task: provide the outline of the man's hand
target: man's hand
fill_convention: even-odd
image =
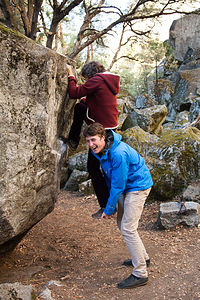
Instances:
[[[68,76],[73,76],[73,74],[71,66],[67,64],[66,66],[68,74]]]
[[[105,219],[109,219],[113,218],[114,214],[112,215],[107,215],[103,212],[102,216],[101,216],[100,220]]]

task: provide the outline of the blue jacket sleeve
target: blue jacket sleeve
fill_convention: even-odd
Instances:
[[[113,156],[112,163],[111,169],[112,168],[111,174],[110,185],[110,195],[105,209],[104,212],[106,215],[112,215],[115,211],[118,200],[121,195],[124,191],[126,186],[128,174],[128,163],[126,159],[126,154],[123,154],[117,153]]]

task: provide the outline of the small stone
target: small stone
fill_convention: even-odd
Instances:
[[[198,226],[198,219],[199,221],[198,214],[199,204],[194,202],[169,202],[165,203],[161,203],[157,222],[158,226],[167,229],[172,228],[180,224],[182,224],[186,225],[190,227]]]

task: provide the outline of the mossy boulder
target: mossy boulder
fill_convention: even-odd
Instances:
[[[129,113],[122,126],[123,131],[127,129],[132,127],[137,126],[141,127],[142,129],[151,133],[160,134],[162,130],[162,125],[165,120],[167,113],[167,109],[165,105],[156,105],[151,107],[143,109],[135,109],[131,112]]]
[[[151,172],[154,182],[154,186],[152,190],[152,194],[156,200],[167,201],[172,199],[186,188],[190,182],[199,178],[200,178],[200,131],[196,128],[170,129],[163,131],[163,134],[159,137],[146,132],[138,127],[134,127],[125,131],[123,134],[123,140],[139,152],[141,156],[143,156]]]
[[[61,175],[62,162],[66,152],[58,138],[64,132],[69,130],[74,103],[66,95],[68,83],[68,78],[65,65],[70,62],[67,58],[49,49],[37,44],[32,40],[0,24],[0,122],[0,251],[7,251],[15,246],[28,230],[53,210],[59,190]]]

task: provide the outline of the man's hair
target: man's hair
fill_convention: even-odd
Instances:
[[[99,123],[95,122],[96,123],[93,123],[86,128],[83,133],[83,134],[85,137],[99,135],[100,137],[105,136],[106,136],[106,131],[104,127]]]
[[[81,75],[84,77],[90,78],[93,77],[96,73],[100,73],[105,72],[105,69],[103,65],[96,61],[92,61],[84,65],[82,69],[81,70]]]

